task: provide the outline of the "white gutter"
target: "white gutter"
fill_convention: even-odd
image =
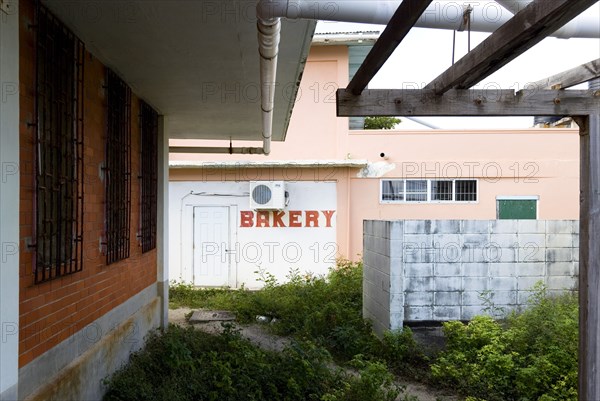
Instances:
[[[565,39],[576,37],[583,38],[600,38],[600,24],[597,18],[586,15],[580,15],[550,36]],[[530,4],[534,0],[497,0],[495,1],[512,14],[516,14]]]
[[[400,0],[260,0],[257,6],[257,15],[260,19],[265,20],[284,17],[290,19],[311,19],[347,22],[382,24],[387,24],[400,4]],[[507,12],[500,4],[518,11],[533,0],[476,1],[472,2],[465,0],[460,2],[434,1],[427,9],[415,25],[417,27],[455,30],[459,28],[463,20],[464,9],[469,5],[473,8],[471,15],[471,31],[493,32],[513,16],[513,12]],[[582,38],[600,38],[600,27],[596,19],[585,16],[579,16],[550,36],[565,38],[577,37]]]
[[[284,167],[303,168],[320,168],[325,167],[342,168],[346,167],[353,168],[363,168],[369,164],[368,160],[362,159],[353,159],[337,160],[332,159],[328,160],[279,160],[257,161],[199,161],[195,160],[191,161],[169,161],[169,168],[190,169],[200,168],[205,169],[225,169],[248,168],[280,168]]]
[[[371,45],[375,43],[379,37],[381,32],[370,32],[366,33],[332,33],[314,34],[311,45],[314,46],[339,45],[346,45],[350,44],[357,45],[355,44]]]
[[[264,148],[256,147],[197,147],[175,146],[169,146],[169,153],[181,153],[220,154],[264,154]]]

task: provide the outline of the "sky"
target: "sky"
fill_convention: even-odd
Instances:
[[[452,65],[453,32],[449,30],[417,28],[413,28],[408,35],[369,84],[370,89],[400,89],[404,87],[423,87]],[[600,58],[600,39],[583,39],[575,38],[567,39],[547,38],[483,81],[476,88],[483,88],[491,85],[505,89],[523,89],[528,83],[537,81],[593,60]],[[491,117],[469,118],[423,117],[421,119],[440,128],[447,129],[512,128],[527,128],[532,126],[534,120],[530,117]],[[386,26],[378,25],[319,22],[316,32],[337,31],[383,30]],[[467,52],[468,32],[456,32],[456,61]],[[473,49],[487,37],[488,33],[471,32],[471,49]],[[402,123],[396,129],[428,129],[423,126],[404,118]],[[600,22],[600,1],[584,13]],[[578,89],[587,89],[587,83],[573,88]]]

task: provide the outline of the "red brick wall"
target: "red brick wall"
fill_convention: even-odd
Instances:
[[[99,247],[100,239],[104,232],[104,185],[99,176],[99,167],[104,160],[105,148],[106,116],[103,85],[105,69],[101,62],[87,52],[85,59],[84,150],[85,175],[84,184],[85,199],[84,206],[84,256],[83,271],[44,283],[34,285],[33,266],[33,253],[27,247],[26,238],[32,238],[35,219],[33,203],[34,191],[34,142],[35,128],[28,125],[34,120],[35,70],[35,38],[32,26],[34,12],[33,1],[20,1],[20,151],[21,173],[20,208],[20,324],[19,367],[23,366],[97,319],[156,281],[157,272],[156,250],[143,254],[137,237],[140,221],[139,199],[140,183],[137,178],[140,165],[139,103],[137,97],[132,96],[132,182],[131,249],[129,258],[107,266]]]

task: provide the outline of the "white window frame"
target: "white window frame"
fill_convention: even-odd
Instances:
[[[475,204],[479,203],[479,180],[474,178],[413,178],[409,179],[397,178],[380,179],[380,187],[379,200],[380,204]],[[406,201],[406,181],[426,181],[427,185],[427,201]],[[385,181],[404,181],[404,200],[383,200],[383,189]],[[456,201],[456,181],[475,181],[476,184],[475,189],[476,200],[472,201]],[[452,200],[432,200],[432,181],[452,181]]]

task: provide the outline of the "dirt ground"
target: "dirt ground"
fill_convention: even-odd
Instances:
[[[254,344],[266,350],[275,351],[281,351],[290,341],[288,338],[276,336],[267,332],[261,324],[241,325],[236,323],[235,327],[240,330],[242,336],[246,338]],[[406,387],[406,394],[416,396],[421,401],[457,401],[461,398],[446,393],[437,389],[433,389],[423,384],[399,378],[397,382],[400,385]],[[194,310],[187,308],[169,309],[169,322],[175,324],[185,327],[189,326],[186,316],[190,314]],[[214,321],[210,322],[193,324],[193,327],[208,333],[215,334],[220,333],[223,329],[220,321]]]

